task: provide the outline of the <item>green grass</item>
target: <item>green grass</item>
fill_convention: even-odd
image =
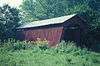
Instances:
[[[42,49],[38,46],[31,45],[30,47],[30,45],[26,45],[26,44],[30,44],[26,42],[8,42],[0,48],[0,66],[100,66],[100,53],[91,52],[86,50],[87,49],[81,49],[75,46],[76,45],[72,42],[61,42],[58,47],[53,48],[49,48],[43,49],[42,47]],[[13,43],[17,43],[16,45]],[[24,45],[19,45],[22,44]],[[8,45],[9,44],[11,45]]]

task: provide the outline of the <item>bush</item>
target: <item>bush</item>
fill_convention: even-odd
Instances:
[[[37,41],[34,42],[34,44],[38,46],[40,49],[44,49],[44,50],[48,48],[48,41],[46,39],[42,40],[39,38],[38,37]]]
[[[57,45],[59,46],[54,47],[50,47],[49,48],[48,43],[46,40],[40,41],[42,40],[37,40],[36,42],[28,41],[18,41],[17,39],[17,41],[13,39],[10,39],[6,41],[0,45],[1,46],[7,50],[9,51],[10,50],[23,50],[32,49],[36,48],[34,49],[38,48],[40,50],[49,50],[50,52],[51,49],[59,53],[76,53],[81,52],[78,54],[81,54],[88,53],[86,48],[83,49],[83,50],[79,47],[76,46],[76,43],[68,41],[69,42],[62,41],[62,42]]]
[[[10,51],[8,50],[19,50],[24,49],[22,50],[29,49],[30,49],[34,47],[35,46],[31,43],[33,42],[28,41],[30,42],[24,41],[17,41],[13,39],[10,39],[2,43],[2,48],[3,46],[6,50]]]
[[[68,41],[68,42],[63,41],[58,45],[57,50],[62,53],[62,52],[67,53],[78,54],[83,55],[88,53],[87,49],[85,48],[82,49],[82,48],[76,46],[76,43]]]
[[[48,47],[47,45],[47,48],[43,49],[41,49],[41,42],[40,45],[36,45],[35,42],[19,41],[11,40],[7,40],[9,41],[5,41],[3,45],[0,48],[0,66],[100,66],[100,54],[95,53],[93,52],[87,51],[87,49],[86,48],[82,49],[79,46],[78,48],[74,42],[66,42],[62,41],[60,44],[59,43],[57,47]],[[42,43],[42,48],[43,48],[43,44]]]
[[[10,39],[6,40],[3,42],[2,43],[0,42],[1,43],[0,46],[2,46],[4,49],[9,51],[9,50],[13,51],[14,50],[21,50],[32,49],[36,48],[34,49],[38,48],[42,50],[44,50],[48,48],[48,42],[45,40],[39,40],[39,39],[36,41],[35,42],[31,41],[21,41],[17,40],[17,41],[14,39]]]

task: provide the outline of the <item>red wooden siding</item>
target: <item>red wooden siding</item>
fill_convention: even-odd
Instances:
[[[46,39],[46,41],[47,39],[50,45],[51,46],[55,45],[60,42],[61,36],[63,31],[63,27],[54,27],[56,28],[51,28],[37,29],[32,29],[34,30],[30,29],[29,29],[25,31],[23,31],[24,36],[25,36],[24,40],[35,41],[38,39],[36,38],[40,38],[42,40]]]

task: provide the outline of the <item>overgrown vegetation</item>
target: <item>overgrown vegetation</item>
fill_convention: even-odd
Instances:
[[[77,0],[79,1],[75,0],[24,0],[22,5],[21,6],[21,10],[25,13],[23,15],[25,22],[30,22],[34,20],[41,20],[51,18],[63,16],[70,14],[76,13],[80,13],[85,12],[90,9],[91,9],[88,4],[90,1],[91,0]]]
[[[16,26],[17,28],[20,24],[19,10],[15,8],[13,8],[8,5],[5,5],[1,7],[0,5],[0,40],[4,40],[10,38],[15,38],[15,32]]]
[[[46,46],[46,45],[45,43],[43,48],[43,43],[39,45],[36,45],[35,42],[18,41],[12,40],[8,40],[10,41],[7,41],[0,45],[0,66],[99,66],[100,64],[100,54],[98,53],[91,52],[84,48],[85,49],[82,49],[78,47],[77,48],[74,42],[66,42],[62,41],[60,44],[59,43],[57,47],[50,47]],[[42,45],[42,48],[39,46]]]

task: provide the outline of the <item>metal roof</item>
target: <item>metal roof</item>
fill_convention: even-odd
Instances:
[[[36,27],[48,25],[53,24],[59,24],[64,22],[75,16],[77,14],[71,14],[73,15],[69,15],[55,18],[43,20],[30,22],[31,23],[26,23],[22,25],[19,27],[17,28],[27,28]]]

